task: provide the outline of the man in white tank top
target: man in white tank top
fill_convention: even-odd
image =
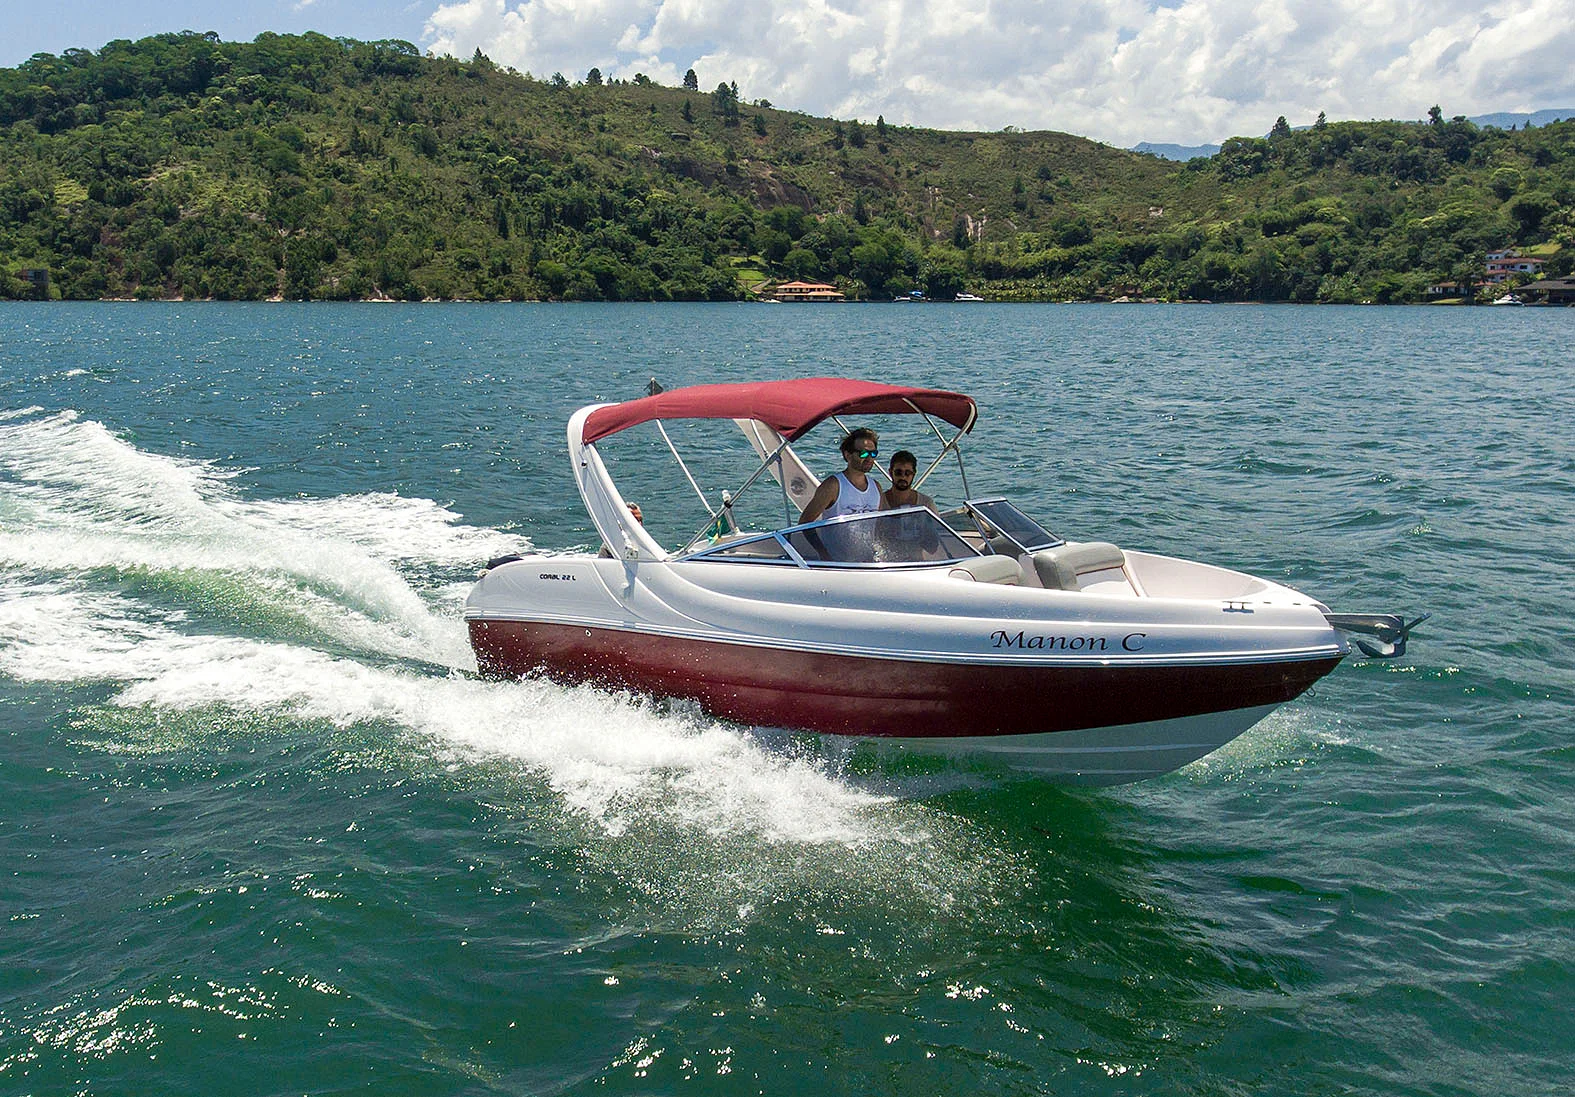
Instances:
[[[841,442],[841,452],[846,462],[846,469],[823,480],[801,513],[798,522],[803,523],[850,514],[871,513],[881,509],[881,490],[870,475],[878,456],[878,437],[872,429],[860,427],[850,432]]]

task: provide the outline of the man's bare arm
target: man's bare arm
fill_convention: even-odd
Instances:
[[[839,481],[834,475],[823,480],[801,513],[799,524],[815,521],[837,500],[839,492]]]

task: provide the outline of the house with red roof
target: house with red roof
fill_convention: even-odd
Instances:
[[[1535,277],[1540,274],[1545,261],[1539,258],[1520,256],[1513,248],[1487,252],[1485,279],[1490,283],[1500,283],[1514,275],[1523,274]]]
[[[845,300],[845,295],[833,285],[795,281],[779,284],[774,293],[775,300],[787,302],[839,302]]]

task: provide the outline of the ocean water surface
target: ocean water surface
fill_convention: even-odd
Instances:
[[[1085,1093],[1555,1095],[1575,1088],[1567,1012],[1575,992],[1575,660],[1567,608],[1575,598],[1575,310],[1136,306],[232,305],[189,304],[0,305],[0,1092],[22,1094]],[[1207,560],[1287,582],[1339,609],[1434,612],[1402,660],[1349,660],[1316,688],[1213,756],[1159,780],[1110,790],[1073,790],[974,766],[741,727],[638,695],[476,678],[460,615],[466,587],[491,555],[593,542],[563,455],[563,423],[576,406],[684,384],[825,374],[958,388],[981,402],[968,471],[1068,535]],[[631,464],[634,494],[658,520],[688,489]],[[836,464],[830,435],[809,456]]]

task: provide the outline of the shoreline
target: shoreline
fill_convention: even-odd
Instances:
[[[411,300],[383,296],[326,300],[304,300],[279,297],[253,298],[138,297],[114,296],[94,298],[12,298],[0,300],[0,304],[68,304],[79,303],[130,304],[258,304],[331,305],[354,304],[404,305],[461,304],[490,305],[506,304],[537,305],[615,304],[642,305],[729,304],[743,305],[792,304],[803,306],[963,305],[1098,305],[1131,306],[1147,305],[1184,306],[1282,306],[1302,308],[1335,307],[1435,307],[1464,308],[1491,307],[1492,302],[1467,302],[1457,299],[1405,302],[1348,301],[1344,302],[1307,302],[1264,300],[1225,301],[1192,299],[1170,300],[1157,298],[1005,299],[986,299],[975,301],[869,299],[834,302],[782,302],[774,300],[692,301],[623,300],[573,301],[560,298],[427,298]],[[1567,308],[1575,306],[1527,302],[1521,308]]]

